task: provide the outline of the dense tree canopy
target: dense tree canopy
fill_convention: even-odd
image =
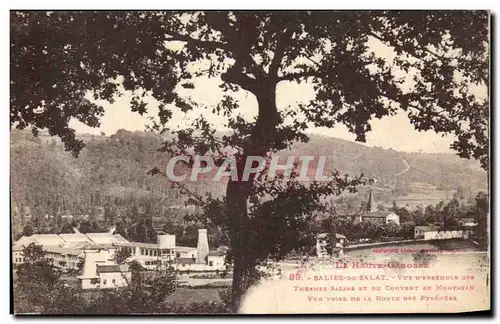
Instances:
[[[312,126],[333,127],[341,123],[364,142],[372,120],[405,111],[416,129],[456,135],[453,147],[460,156],[480,160],[483,167],[488,168],[488,127],[489,103],[486,95],[480,96],[477,89],[489,87],[489,15],[487,11],[325,12],[321,11],[283,12],[147,12],[12,12],[11,20],[11,126],[18,128],[48,129],[50,134],[59,136],[75,156],[83,146],[67,123],[73,118],[93,127],[97,127],[104,111],[93,99],[111,101],[124,90],[131,91],[131,109],[141,114],[148,112],[145,96],[151,96],[159,102],[159,113],[150,128],[162,132],[175,111],[187,112],[196,109],[205,109],[225,117],[232,134],[216,138],[215,129],[204,117],[195,119],[192,126],[175,132],[176,140],[165,144],[163,149],[170,153],[182,153],[194,148],[196,153],[225,157],[224,148],[230,146],[237,149],[238,170],[242,169],[246,156],[262,156],[286,147],[295,140],[307,141],[306,130]],[[336,173],[329,184],[305,186],[296,182],[256,184],[259,179],[251,178],[247,181],[229,181],[225,199],[206,204],[206,212],[230,233],[234,269],[232,298],[233,310],[237,309],[241,295],[252,281],[251,272],[259,262],[270,256],[280,257],[297,244],[311,211],[320,206],[320,196],[338,193],[360,183],[359,177],[352,181]],[[278,84],[286,82],[311,84],[315,94],[311,101],[288,107],[278,107],[276,98]],[[198,76],[209,76],[225,93],[220,103],[211,108],[188,97]],[[248,120],[237,114],[238,104],[234,94],[244,91],[255,95],[258,111],[255,120]]]
[[[394,113],[396,108],[406,109],[416,128],[458,135],[454,147],[461,156],[478,158],[486,165],[488,157],[488,101],[477,97],[471,90],[471,85],[489,85],[489,15],[485,11],[399,12],[314,12],[217,12],[177,13],[155,12],[90,12],[76,13],[12,12],[11,20],[11,124],[19,128],[47,129],[64,140],[75,155],[81,147],[68,127],[69,119],[75,118],[90,126],[97,126],[104,111],[87,96],[88,90],[95,99],[111,100],[120,90],[118,79],[123,78],[123,87],[134,92],[131,102],[132,109],[142,114],[147,108],[140,98],[146,92],[161,102],[159,121],[165,122],[172,116],[168,105],[173,103],[184,110],[194,109],[193,103],[178,95],[178,86],[191,87],[190,79],[202,74],[221,78],[229,95],[217,108],[229,113],[238,104],[230,98],[231,91],[241,87],[253,93],[267,90],[273,93],[277,83],[284,81],[308,81],[315,84],[316,98],[299,109],[314,125],[331,127],[338,123],[344,123],[363,141],[370,128],[369,120]],[[378,55],[370,45],[376,40],[391,47],[392,59]],[[188,72],[188,63],[208,59],[210,64],[204,71]],[[182,50],[165,43],[183,42]],[[284,128],[281,133],[284,140],[291,131]],[[240,132],[250,129],[240,126]]]

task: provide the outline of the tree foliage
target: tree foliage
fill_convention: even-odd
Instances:
[[[54,268],[46,257],[42,247],[34,244],[31,244],[23,250],[24,263],[16,266],[14,280],[14,309],[16,313],[37,313],[52,314],[57,313],[74,314],[78,314],[84,306],[83,300],[77,295],[78,289],[67,287],[60,280],[60,272]]]
[[[489,195],[484,192],[480,192],[476,195],[475,202],[475,219],[477,223],[476,235],[481,244],[485,247],[489,247],[490,233],[490,220],[489,222],[490,206]]]
[[[52,134],[59,135],[75,155],[82,146],[68,126],[69,118],[75,118],[92,127],[97,126],[104,110],[87,98],[87,90],[94,98],[112,101],[120,90],[117,78],[122,76],[124,89],[134,91],[131,101],[132,110],[144,114],[147,108],[141,98],[145,91],[165,105],[174,103],[183,110],[194,109],[193,104],[179,97],[177,85],[191,88],[191,83],[182,83],[200,74],[221,77],[228,92],[238,86],[253,93],[259,90],[273,92],[277,82],[311,80],[316,86],[317,96],[312,102],[300,108],[315,125],[331,127],[342,122],[363,141],[371,119],[394,113],[396,108],[407,110],[416,128],[444,133],[454,132],[459,138],[453,146],[462,156],[478,158],[486,165],[488,153],[487,136],[488,100],[479,101],[470,91],[470,84],[489,85],[488,63],[489,17],[486,11],[424,12],[388,12],[199,12],[195,13],[141,12],[76,13],[15,12],[11,13],[11,124],[19,128],[49,129]],[[393,48],[396,57],[390,61],[376,55],[367,43],[376,40]],[[208,69],[194,73],[187,72],[187,63],[204,59],[212,62]],[[410,89],[401,90],[402,78],[395,76],[408,71],[419,72],[412,75],[415,83]],[[232,110],[236,104],[228,95],[217,109]],[[160,121],[165,122],[173,115],[167,107],[160,107]],[[182,50],[176,51],[163,45],[167,42],[184,42]],[[289,129],[283,128],[281,132],[284,140]]]
[[[84,312],[88,314],[112,314],[116,315],[123,314],[143,314],[168,313],[173,311],[165,306],[165,298],[174,292],[176,287],[175,278],[175,272],[172,268],[158,269],[152,272],[148,272],[136,261],[130,262],[130,269],[132,273],[131,279],[127,286],[109,291],[104,291],[92,300]]]
[[[32,244],[24,249],[24,263],[16,266],[14,285],[14,309],[16,314],[22,314],[35,313],[47,315],[54,314],[77,315],[84,314],[149,314],[158,313],[162,314],[171,313],[211,313],[217,311],[224,312],[224,305],[218,302],[206,303],[188,303],[184,305],[177,305],[168,303],[164,300],[176,290],[175,271],[171,268],[159,269],[153,272],[147,272],[136,262],[131,263],[132,278],[126,287],[109,290],[105,290],[95,293],[91,297],[83,292],[80,288],[65,284],[62,280],[59,272],[54,268],[46,258],[41,246]]]

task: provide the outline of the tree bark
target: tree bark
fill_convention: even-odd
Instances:
[[[247,183],[245,187],[242,182],[234,181],[229,181],[227,188],[227,206],[229,213],[229,217],[231,232],[231,246],[233,258],[233,276],[231,296],[231,308],[233,312],[237,312],[241,302],[241,298],[246,290],[245,283],[246,281],[245,256],[247,249],[247,242],[248,238],[244,230],[246,222],[248,218],[246,200],[248,196],[247,190],[250,189]]]
[[[261,83],[261,91],[255,93],[259,107],[259,115],[255,126],[250,137],[249,143],[244,147],[244,151],[241,160],[237,162],[238,181],[228,181],[226,196],[227,200],[227,208],[231,231],[231,246],[233,258],[233,278],[231,296],[231,308],[232,312],[237,312],[240,306],[242,297],[249,287],[252,282],[251,276],[256,265],[255,255],[251,249],[250,243],[252,239],[250,236],[252,231],[248,230],[248,221],[247,200],[253,188],[254,174],[250,175],[248,181],[240,181],[244,170],[246,158],[249,156],[265,156],[271,147],[275,129],[279,121],[275,100],[275,84],[267,84],[265,82]]]

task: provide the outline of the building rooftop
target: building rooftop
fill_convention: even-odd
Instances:
[[[475,224],[476,222],[474,218],[462,218],[457,220],[465,223],[471,223]]]
[[[96,265],[96,272],[99,273],[107,273],[124,272],[129,271],[128,267],[125,265]]]
[[[128,241],[119,234],[112,234],[108,232],[103,233],[89,233],[85,234],[79,233],[51,234],[35,234],[31,236],[24,236],[15,242],[14,246],[22,245],[27,246],[32,243],[44,246],[56,246],[70,248],[91,247],[93,244],[95,247],[110,246],[121,243],[127,243]]]
[[[56,234],[35,234],[31,236],[35,241],[34,243],[41,245],[64,245],[66,242],[62,237]]]
[[[13,251],[22,251],[27,247],[24,244],[16,243],[15,243],[12,248]]]
[[[220,251],[209,251],[208,256],[224,256],[225,254],[224,252]]]
[[[45,252],[59,254],[64,255],[81,256],[83,259],[83,255],[84,251],[83,250],[79,250],[68,248],[61,247],[55,246],[48,246],[43,248]]]
[[[375,211],[367,212],[367,213],[363,215],[363,217],[376,218],[384,218],[388,216],[389,214],[393,214],[395,212],[389,211],[377,211],[379,210]]]
[[[25,246],[25,247],[32,243],[35,243],[36,245],[36,241],[31,235],[30,237],[26,236],[22,236],[22,237],[13,243],[13,246]]]
[[[123,246],[130,246],[137,247],[154,249],[158,249],[159,247],[157,243],[153,243],[135,242],[127,242],[129,241],[122,243],[118,243],[118,245]]]
[[[106,251],[91,253],[85,253],[84,264],[82,275],[77,277],[81,279],[90,278],[97,278],[97,273],[96,273],[98,265],[112,265],[116,264],[113,260],[113,254]]]
[[[415,226],[415,229],[418,229],[424,232],[433,231],[437,231],[435,230],[439,231],[440,229],[439,227],[435,226]]]
[[[192,258],[176,258],[175,261],[176,263],[181,264],[194,264],[196,261],[196,259]]]
[[[195,250],[198,248],[194,247],[178,246],[177,246],[172,249],[176,252],[189,252],[193,250]]]
[[[85,234],[77,233],[67,233],[63,234],[59,234],[59,238],[60,236],[65,242],[72,243],[92,243],[92,242]]]
[[[119,234],[101,233],[87,233],[86,236],[93,242],[97,244],[112,244],[123,243],[127,243],[128,241]]]
[[[79,243],[73,244],[72,243],[71,248],[75,249],[86,250],[96,250],[111,249],[115,247],[115,245],[113,244],[98,244],[91,242],[93,243]]]

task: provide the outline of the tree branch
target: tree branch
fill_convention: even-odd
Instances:
[[[312,59],[308,57],[305,58],[307,59],[313,63],[318,67],[322,67],[321,66],[319,63]]]
[[[240,26],[240,29],[229,21],[227,13],[223,12],[211,12],[206,14],[207,20],[211,26],[223,34],[228,43],[212,42],[215,45],[210,45],[230,51],[234,55],[235,63],[226,73],[222,75],[224,81],[240,85],[244,89],[252,92],[256,89],[257,81],[244,73],[244,67],[247,72],[254,74],[257,79],[262,79],[265,75],[263,68],[257,65],[251,54],[251,41],[255,39],[246,34],[254,30],[251,26]],[[238,17],[239,21],[243,17]]]
[[[451,114],[451,117],[454,117],[452,113],[452,112],[446,110],[436,111],[429,111],[425,110],[418,106],[410,103],[408,103],[407,106],[420,112],[424,112],[430,116],[438,118],[449,118],[449,116],[444,116],[445,113]],[[383,93],[379,94],[387,99],[397,103],[401,103],[400,102],[397,98],[392,97],[385,93]]]
[[[377,39],[387,46],[391,46],[397,48],[401,51],[407,51],[399,46],[399,45],[391,43],[391,42],[384,39],[380,36],[374,33],[375,32],[370,32],[369,35]],[[421,46],[419,48],[434,57],[434,60],[439,60],[443,61],[447,59],[446,58],[437,54],[426,48]],[[424,58],[420,55],[419,55],[414,52],[410,53],[408,54],[410,54],[415,58],[423,62],[425,62]]]
[[[206,49],[223,49],[231,51],[229,44],[216,41],[205,41],[193,38],[192,37],[188,35],[184,35],[176,33],[171,32],[167,32],[167,36],[169,36],[170,37],[165,40],[170,41],[180,41],[189,43],[202,47]]]
[[[221,80],[225,82],[237,84],[242,88],[250,92],[254,93],[257,89],[258,84],[256,79],[252,78],[245,74],[242,70],[242,66],[238,61],[226,72],[221,75]]]
[[[281,77],[278,78],[278,81],[293,81],[302,78],[314,77],[318,77],[321,78],[326,76],[326,74],[318,71],[305,71],[301,72],[293,73],[286,74]]]
[[[274,55],[269,68],[269,76],[272,78],[276,77],[279,68],[286,49],[287,45],[291,39],[293,33],[291,29],[287,28],[277,42],[277,43]]]

